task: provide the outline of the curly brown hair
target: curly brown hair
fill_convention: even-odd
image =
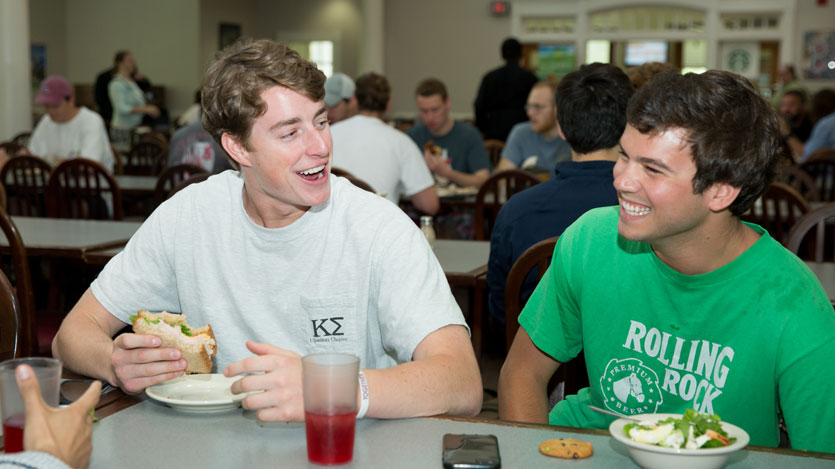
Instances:
[[[729,208],[733,215],[740,216],[749,209],[774,178],[775,168],[781,154],[780,124],[777,113],[761,96],[756,88],[745,78],[729,72],[712,70],[701,74],[688,73],[684,76],[670,71],[657,75],[646,85],[639,89],[630,102],[627,111],[627,123],[643,134],[656,134],[677,128],[684,129],[696,169],[693,184],[694,193],[701,194],[714,183],[723,182],[741,190]]]
[[[205,129],[220,145],[222,134],[228,133],[249,150],[248,141],[254,120],[266,112],[266,106],[261,96],[264,91],[275,86],[284,86],[315,101],[323,101],[325,76],[312,62],[303,59],[295,50],[267,39],[256,40],[246,39],[237,42],[217,54],[215,60],[209,67],[204,77],[201,89],[202,121]],[[230,158],[232,166],[239,170],[239,164]]]

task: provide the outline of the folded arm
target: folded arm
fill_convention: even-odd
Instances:
[[[499,419],[506,420],[548,424],[548,407],[547,386],[551,377],[561,364],[536,347],[525,330],[521,326],[518,330],[506,360],[502,367],[499,380]]]

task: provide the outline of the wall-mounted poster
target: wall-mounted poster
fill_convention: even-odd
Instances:
[[[219,50],[222,50],[231,45],[241,37],[241,27],[239,24],[225,23],[220,23],[219,30]]]
[[[538,52],[538,63],[536,69],[536,75],[541,79],[547,79],[551,77],[559,78],[573,71],[576,59],[575,45],[540,45]]]
[[[805,73],[805,78],[810,79],[831,79],[835,78],[835,31],[828,31],[826,32],[807,32],[805,35],[803,65],[802,67]]]
[[[43,44],[30,44],[31,78],[33,87],[38,88],[46,75],[46,46]]]
[[[721,68],[726,71],[730,71],[748,78],[755,80],[759,79],[760,65],[760,46],[758,42],[747,42],[743,43],[724,43],[721,45],[722,55],[722,64]]]

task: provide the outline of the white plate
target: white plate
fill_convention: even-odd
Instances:
[[[617,419],[611,423],[609,429],[612,436],[619,441],[625,444],[634,460],[643,467],[648,469],[674,467],[678,469],[713,469],[723,467],[728,458],[731,454],[744,448],[750,441],[749,435],[741,428],[723,421],[721,423],[722,428],[726,431],[729,437],[734,437],[738,440],[725,447],[702,449],[683,449],[667,448],[655,445],[635,442],[623,433],[623,427],[631,421],[623,419]],[[681,418],[681,414],[658,413],[635,415],[638,419],[654,422],[670,417]]]
[[[231,392],[231,386],[239,377],[229,378],[219,374],[195,374],[182,376],[147,388],[146,393],[150,398],[166,404],[175,409],[187,412],[220,412],[240,407],[240,401],[246,397],[246,393],[236,395]]]

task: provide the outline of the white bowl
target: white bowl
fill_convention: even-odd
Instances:
[[[668,468],[685,469],[717,469],[723,467],[731,454],[744,448],[749,443],[750,437],[743,429],[723,421],[721,425],[728,435],[737,439],[734,443],[724,447],[703,449],[683,449],[667,448],[655,445],[636,442],[624,434],[623,427],[632,421],[622,419],[618,419],[611,423],[609,430],[614,438],[625,444],[635,462],[646,469],[664,469]],[[642,420],[656,422],[670,417],[681,418],[681,414],[656,413],[658,414],[642,414],[636,417]]]

